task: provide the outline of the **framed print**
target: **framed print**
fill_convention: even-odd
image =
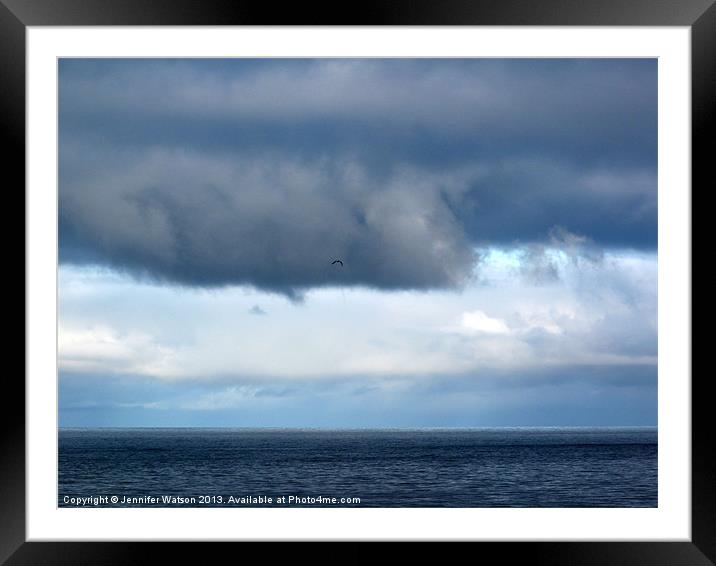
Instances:
[[[348,541],[471,541],[497,556],[552,563],[710,564],[716,555],[709,388],[691,372],[691,185],[705,184],[706,138],[712,131],[716,8],[707,0],[674,7],[635,2],[541,3],[539,14],[521,3],[365,6],[349,22],[327,13],[272,14],[248,5],[228,9],[220,3],[2,2],[3,118],[16,185],[26,186],[26,366],[24,382],[10,380],[8,398],[26,400],[5,413],[2,554],[9,564],[150,561],[167,547],[145,542]],[[182,555],[205,559],[215,546],[182,544]]]

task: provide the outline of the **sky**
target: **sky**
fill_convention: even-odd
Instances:
[[[59,409],[61,426],[241,426],[286,427],[599,426],[657,425],[657,62],[648,59],[63,59],[59,63]]]

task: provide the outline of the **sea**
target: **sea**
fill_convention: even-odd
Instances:
[[[485,507],[657,507],[657,429],[653,427],[614,428],[317,429],[177,428],[61,428],[58,435],[58,507]]]

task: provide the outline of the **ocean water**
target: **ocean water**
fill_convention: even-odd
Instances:
[[[324,430],[315,429],[231,429],[175,428],[167,429],[109,428],[101,429],[59,429],[59,507],[205,507],[555,507],[657,507],[657,428],[547,428]]]

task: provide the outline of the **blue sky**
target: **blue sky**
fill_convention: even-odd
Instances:
[[[404,426],[656,425],[657,343],[657,275],[656,60],[407,60],[146,60],[60,60],[60,189],[59,351],[60,425],[70,426]]]

